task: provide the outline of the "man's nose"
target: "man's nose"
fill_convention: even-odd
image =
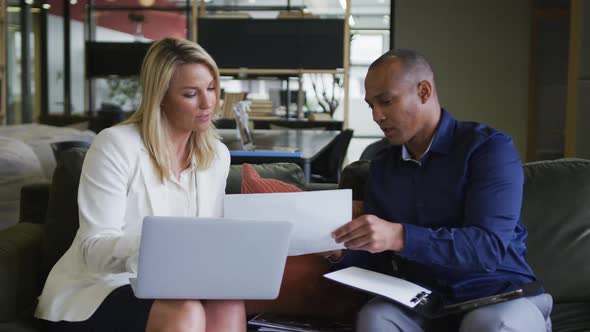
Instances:
[[[379,123],[386,119],[384,114],[379,107],[375,106],[374,106],[372,110],[373,120],[377,123]]]

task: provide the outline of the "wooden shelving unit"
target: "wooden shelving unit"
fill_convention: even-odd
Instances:
[[[251,68],[230,68],[221,66],[220,71],[222,75],[233,76],[240,78],[257,79],[256,76],[274,76],[287,81],[287,90],[289,79],[295,78],[299,80],[299,87],[303,86],[303,76],[307,74],[319,74],[342,75],[344,84],[340,98],[343,98],[341,104],[344,109],[344,122],[346,127],[348,115],[348,91],[350,34],[349,29],[350,7],[350,0],[346,0],[346,10],[344,10],[344,19],[338,18],[344,25],[338,37],[343,36],[342,45],[338,44],[338,49],[332,47],[327,50],[336,50],[335,60],[339,58],[342,51],[342,61],[334,62],[334,68],[329,68],[333,65],[313,62],[315,58],[307,58],[307,62],[290,62],[266,68]],[[154,7],[123,7],[114,5],[110,6],[94,6],[92,0],[90,0],[87,12],[87,27],[88,31],[87,42],[92,42],[94,38],[94,25],[93,14],[94,10],[172,10],[185,11],[190,29],[188,34],[193,41],[199,42],[199,22],[204,23],[198,19],[209,18],[206,11],[228,10],[223,6],[206,5],[205,0],[186,0],[186,6],[174,8]],[[296,15],[277,16],[276,21],[292,19],[306,21],[321,21],[323,18],[307,18],[303,7],[292,7],[288,4],[288,0],[285,0],[285,6],[267,6],[255,7],[239,6],[229,10],[241,11],[256,10],[278,11],[282,13],[300,13],[301,18]],[[303,119],[304,90],[300,88],[297,97],[297,119]],[[94,94],[92,82],[88,80],[87,98],[90,111],[94,109]],[[219,20],[232,20],[232,18],[219,18]],[[331,17],[325,21],[335,21]],[[315,45],[311,49],[320,48]],[[339,21],[336,25],[340,30]],[[317,65],[320,69],[313,69]],[[288,113],[285,117],[290,118]],[[339,39],[330,39],[334,41]],[[299,66],[304,68],[295,68]]]
[[[257,75],[271,75],[297,77],[299,80],[299,87],[303,86],[302,81],[303,74],[340,74],[344,76],[343,84],[342,105],[344,113],[344,128],[348,128],[348,97],[349,89],[348,85],[349,77],[350,30],[349,22],[350,14],[350,0],[346,0],[346,7],[344,20],[343,57],[343,68],[325,69],[311,69],[301,68],[297,69],[275,68],[271,69],[265,68],[219,68],[222,75],[242,76]],[[192,0],[192,14],[193,19],[192,26],[192,37],[193,41],[198,42],[198,18],[206,16],[206,5],[205,0]],[[304,97],[304,93],[303,89],[299,89],[297,104],[298,119],[304,118],[302,108]],[[197,15],[197,6],[199,10]]]

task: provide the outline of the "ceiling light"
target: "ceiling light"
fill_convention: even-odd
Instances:
[[[51,5],[47,3],[43,3],[45,4],[42,4],[42,8],[47,10],[51,8]]]
[[[32,5],[34,1],[32,0],[25,0],[25,3],[29,5]]]
[[[70,0],[70,4],[73,5],[75,5],[79,2],[76,0]]]

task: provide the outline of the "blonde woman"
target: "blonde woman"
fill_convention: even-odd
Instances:
[[[141,70],[142,100],[139,110],[125,123],[102,131],[96,138],[86,156],[82,170],[78,196],[80,227],[70,248],[52,269],[39,300],[35,316],[45,321],[48,331],[245,331],[245,311],[243,301],[151,300],[136,299],[129,285],[129,278],[136,274],[137,258],[142,221],[145,216],[154,215],[214,217],[221,216],[223,198],[230,162],[229,151],[218,139],[211,122],[219,97],[219,71],[213,59],[197,44],[189,41],[169,38],[155,42],[146,54]]]

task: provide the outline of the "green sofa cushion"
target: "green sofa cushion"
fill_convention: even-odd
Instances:
[[[82,166],[87,149],[83,148],[75,148],[63,152],[54,172],[49,197],[48,207],[45,224],[46,228],[43,244],[43,255],[41,265],[41,270],[42,278],[45,279],[53,266],[70,246],[79,227],[79,221],[77,199],[78,187]]]
[[[590,161],[577,159],[536,162],[524,165],[525,182],[523,203],[521,217],[529,235],[527,243],[528,252],[527,260],[548,291],[554,298],[555,302],[581,302],[590,300]]]
[[[555,305],[551,314],[553,326],[553,332],[583,332],[590,331],[590,304],[587,300],[586,302],[572,303],[564,303]]]
[[[36,301],[41,289],[41,282],[39,278],[39,267],[41,259],[41,242],[44,226],[39,224],[25,223],[20,223],[0,231],[0,323],[3,323],[32,316]]]
[[[344,189],[352,189],[353,193],[353,200],[363,201],[365,193],[366,187],[366,183],[369,173],[370,161],[366,160],[360,160],[352,163],[345,167],[342,172],[340,181],[339,188]]]
[[[0,332],[37,332],[42,331],[42,323],[39,321],[32,318],[26,320],[22,320],[14,321],[7,323],[0,323]]]
[[[21,188],[21,192],[19,212],[19,222],[40,223],[44,223],[46,214],[50,187],[51,183],[47,181],[46,182],[42,182],[25,185]]]

